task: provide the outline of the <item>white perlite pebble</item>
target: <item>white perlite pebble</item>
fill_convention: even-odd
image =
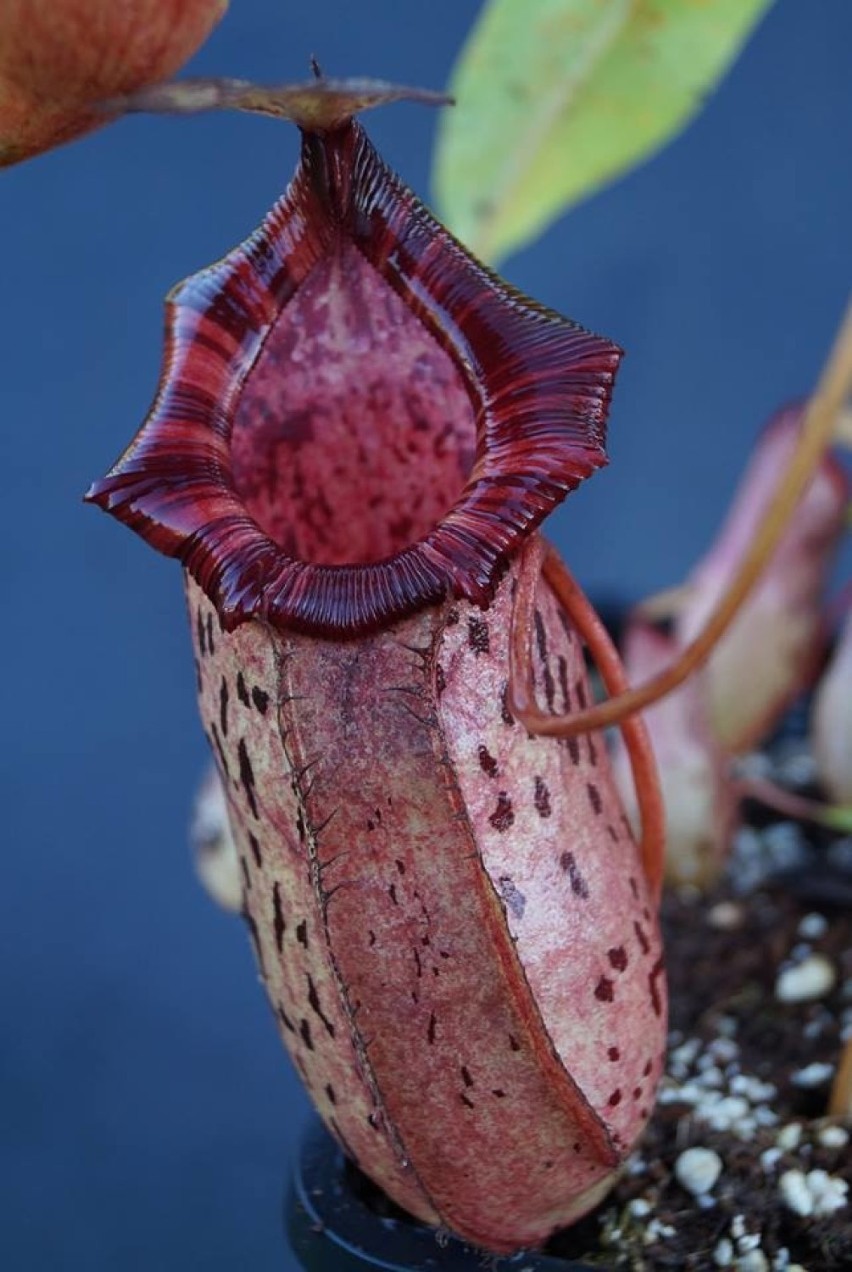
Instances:
[[[845,1205],[849,1186],[846,1181],[830,1175],[825,1170],[815,1169],[806,1173],[800,1170],[791,1170],[784,1173],[779,1180],[779,1188],[784,1204],[795,1213],[803,1217],[826,1217]]]
[[[732,1077],[730,1083],[730,1090],[732,1094],[745,1096],[753,1104],[772,1099],[777,1095],[777,1088],[771,1083],[763,1082],[758,1078],[750,1075],[738,1074]]]
[[[674,1173],[679,1183],[689,1192],[697,1197],[710,1191],[718,1180],[723,1164],[718,1154],[712,1150],[700,1147],[693,1147],[681,1153],[674,1166]]]
[[[689,1039],[681,1044],[671,1052],[669,1063],[671,1072],[676,1076],[684,1076],[697,1057],[701,1049],[701,1042],[697,1039]]]
[[[708,925],[717,930],[724,931],[733,931],[742,926],[745,916],[742,906],[730,901],[722,901],[713,906],[706,914],[706,921]]]
[[[775,988],[775,996],[778,1001],[789,1003],[808,1002],[817,1000],[827,994],[834,986],[836,979],[835,968],[829,960],[820,954],[811,954],[801,962],[782,971],[777,978]]]
[[[643,1218],[648,1216],[651,1212],[652,1208],[650,1203],[645,1198],[636,1198],[630,1201],[628,1208],[630,1214],[636,1218]]]
[[[648,1245],[660,1240],[669,1239],[675,1235],[676,1231],[674,1227],[663,1223],[656,1218],[652,1218],[645,1231],[643,1238],[644,1244]]]
[[[731,1266],[733,1261],[733,1246],[731,1241],[726,1238],[722,1238],[717,1244],[714,1250],[713,1256],[715,1264],[721,1268],[727,1268]]]
[[[801,1088],[815,1088],[828,1082],[834,1074],[834,1064],[814,1062],[795,1072],[791,1076],[791,1080],[794,1085]]]
[[[760,778],[772,778],[774,774],[774,765],[771,757],[762,752],[749,752],[736,757],[733,765],[737,777]]]
[[[796,1121],[785,1125],[778,1133],[776,1137],[776,1143],[783,1151],[793,1151],[800,1145],[802,1134],[802,1125]]]
[[[770,1268],[769,1262],[765,1254],[760,1249],[756,1249],[747,1252],[741,1255],[737,1258],[736,1265],[738,1272],[769,1272]]]
[[[751,1105],[741,1096],[724,1096],[714,1099],[716,1092],[705,1092],[700,1105],[696,1110],[696,1116],[714,1130],[721,1132],[730,1131],[742,1138],[750,1138],[753,1133],[755,1124],[751,1114]]]
[[[803,917],[798,926],[798,935],[807,940],[816,940],[822,937],[828,929],[828,921],[821,913],[811,912]]]
[[[832,1149],[845,1147],[849,1141],[849,1133],[845,1128],[835,1125],[831,1125],[823,1128],[818,1135],[818,1141],[824,1147]]]
[[[738,1261],[737,1266],[740,1272],[770,1272],[770,1263],[768,1257],[764,1254],[762,1250],[756,1250],[741,1257]]]
[[[812,753],[797,744],[798,748],[776,757],[776,769],[777,779],[782,785],[807,786],[811,784],[816,780],[818,772],[816,760]]]

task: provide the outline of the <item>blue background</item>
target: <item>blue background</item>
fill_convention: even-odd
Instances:
[[[2,867],[0,890],[0,989],[4,1035],[0,1055],[0,1258],[8,1269],[292,1269],[279,1229],[279,1206],[289,1155],[307,1111],[260,992],[242,926],[209,904],[193,877],[185,841],[189,799],[207,756],[196,713],[178,570],[80,501],[81,493],[126,444],[148,407],[159,368],[162,296],[175,281],[214,259],[253,228],[287,181],[296,156],[295,135],[283,125],[251,117],[215,115],[190,120],[134,119],[0,175],[3,263],[0,431],[3,608]],[[572,498],[550,525],[564,552],[594,594],[633,597],[678,580],[707,542],[760,423],[776,405],[810,387],[843,306],[850,273],[852,79],[852,7],[847,0],[779,0],[722,89],[687,133],[648,165],[575,211],[505,270],[521,288],[620,341],[629,350],[611,419],[611,467]],[[410,4],[239,0],[193,65],[194,72],[279,80],[303,77],[312,51],[327,69],[441,87],[478,5],[471,0]],[[417,191],[426,194],[435,117],[425,109],[401,105],[372,115],[368,126],[381,151]]]

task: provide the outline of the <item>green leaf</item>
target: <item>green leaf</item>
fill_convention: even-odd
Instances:
[[[529,242],[569,206],[645,158],[686,125],[733,59],[771,0],[491,0],[485,6],[454,71],[450,87],[459,104],[442,119],[433,177],[441,216],[470,248],[491,261]]]
[[[833,830],[846,834],[852,833],[852,807],[840,805],[826,807],[822,820],[822,824]]]

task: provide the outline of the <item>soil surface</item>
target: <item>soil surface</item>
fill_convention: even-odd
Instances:
[[[849,1033],[850,1000],[843,995],[844,973],[850,986],[849,877],[838,890],[846,893],[846,915],[839,914],[824,895],[816,908],[803,880],[763,887],[743,898],[725,884],[709,898],[667,896],[663,911],[672,999],[669,1065],[652,1122],[616,1191],[593,1216],[553,1240],[548,1252],[606,1267],[640,1269],[704,1269],[731,1267],[753,1272],[802,1267],[811,1272],[852,1267],[852,1209],[838,1181],[852,1182],[850,1139],[837,1119],[826,1120],[829,1091],[841,1049],[844,1014]],[[786,1003],[775,995],[780,970],[810,957],[809,950],[825,958],[836,971],[835,987],[814,1002]],[[708,1191],[696,1197],[676,1178],[676,1163],[693,1146],[714,1151],[722,1165],[717,1181]],[[792,1208],[784,1192],[802,1209],[816,1210],[808,1216]],[[780,1181],[794,1171],[793,1184]]]
[[[547,1252],[598,1266],[641,1270],[734,1268],[744,1272],[827,1272],[852,1266],[852,1125],[826,1114],[844,1043],[852,1039],[852,840],[775,818],[756,806],[748,808],[725,879],[708,896],[686,891],[666,895],[662,912],[671,1000],[669,1059],[653,1119],[616,1190],[592,1216],[552,1240]],[[809,763],[799,744],[782,742],[773,775],[802,790],[809,789]],[[702,1187],[718,1169],[713,1186]]]

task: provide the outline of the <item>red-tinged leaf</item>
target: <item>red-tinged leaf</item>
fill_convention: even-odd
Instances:
[[[666,811],[666,876],[671,883],[707,886],[715,880],[726,860],[737,821],[737,804],[728,758],[712,733],[708,717],[703,672],[644,713],[658,765]],[[675,640],[639,618],[634,618],[628,626],[622,653],[630,683],[642,683],[672,662],[678,650]],[[619,738],[616,743],[616,771],[624,799],[635,811],[635,797],[624,747]]]
[[[812,710],[811,723],[811,740],[822,785],[833,800],[842,805],[852,805],[852,611],[847,617],[839,640],[830,663],[819,683]]]
[[[793,700],[809,683],[819,664],[825,637],[821,605],[827,572],[844,528],[845,510],[849,496],[848,483],[839,464],[827,456],[793,516],[778,549],[759,584],[712,655],[703,678],[710,724],[719,743],[732,754],[749,748],[772,728]],[[689,578],[686,599],[676,618],[677,641],[684,645],[696,635],[724,591],[735,566],[747,552],[754,530],[797,441],[803,413],[800,407],[788,407],[766,428],[743,478],[727,518],[713,547]]]
[[[4,0],[0,7],[0,166],[9,165],[81,135],[106,121],[97,105],[105,99],[132,92],[169,77],[190,58],[225,12],[228,0]]]

